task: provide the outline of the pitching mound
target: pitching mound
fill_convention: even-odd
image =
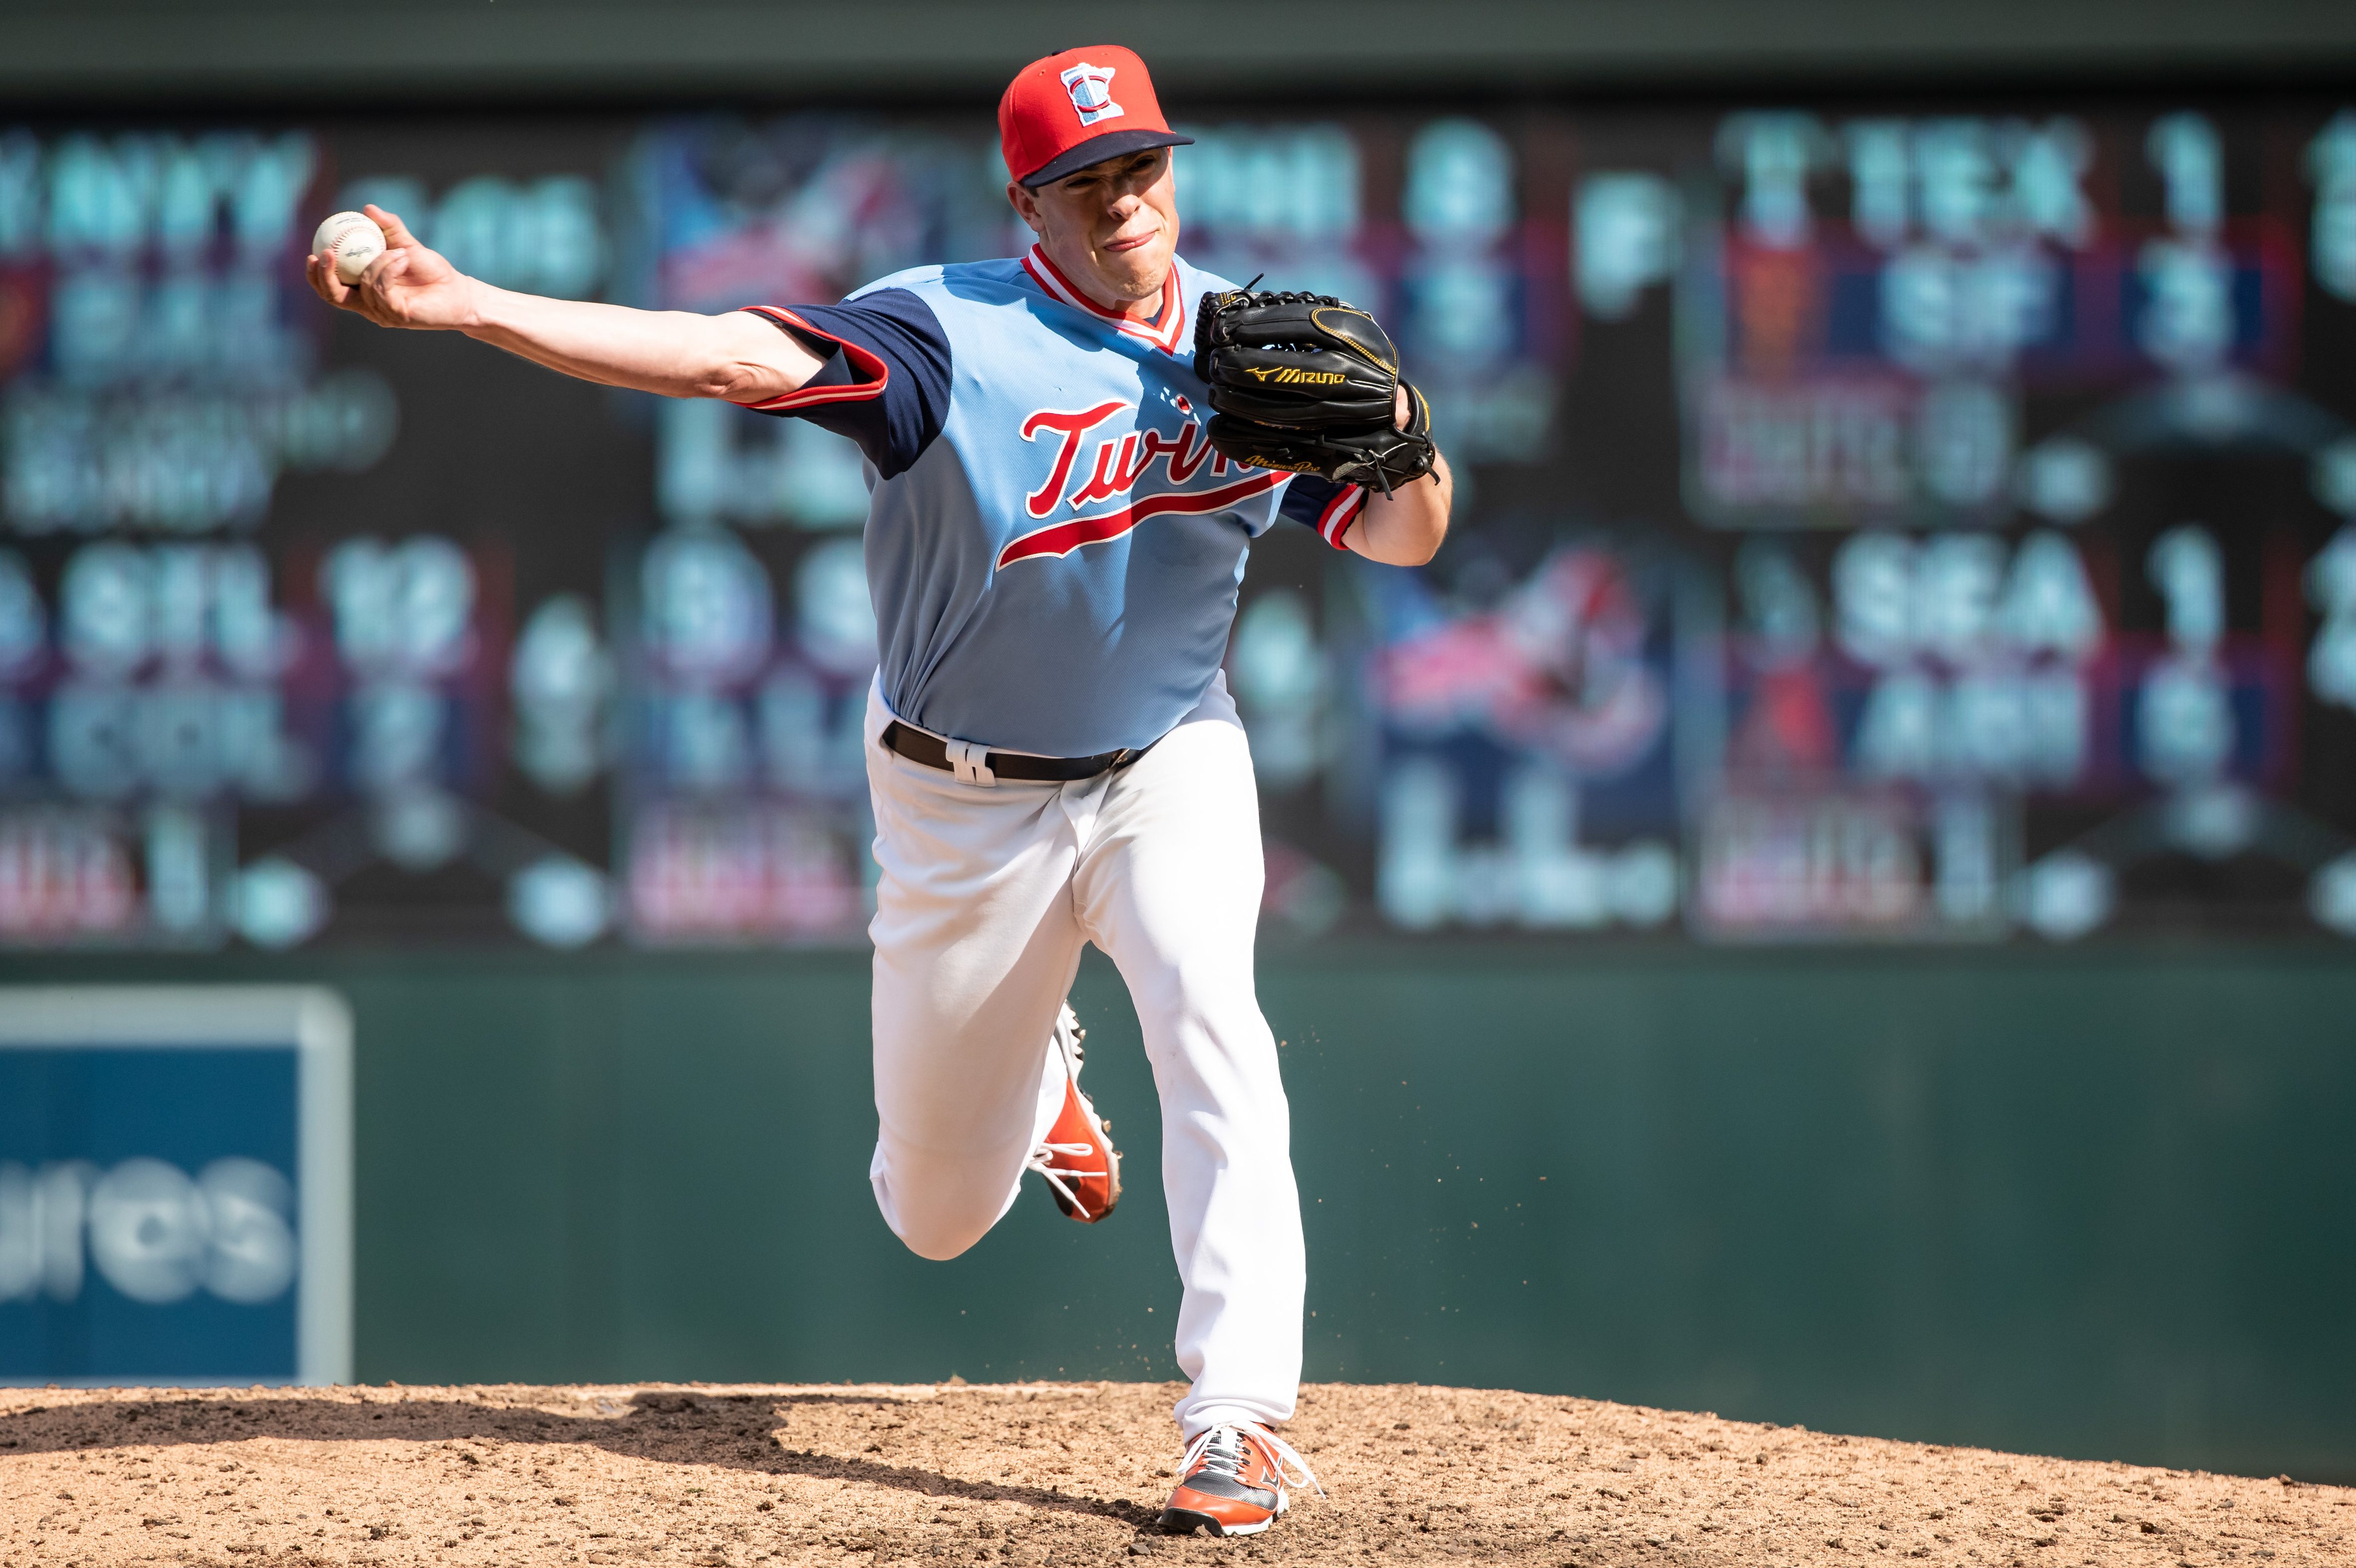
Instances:
[[[1273,1558],[1300,1563],[1385,1563],[1442,1558],[1536,1564],[1701,1563],[1773,1565],[1904,1559],[1969,1568],[2348,1561],[2356,1490],[1898,1444],[1569,1399],[1427,1387],[1315,1386],[1288,1434],[1322,1473],[1331,1497],[1307,1496],[1275,1531],[1250,1541],[1162,1537],[1151,1530],[1175,1460],[1170,1385],[383,1388],[194,1392],[0,1391],[0,1565],[123,1563],[747,1563],[912,1560],[1026,1564]]]

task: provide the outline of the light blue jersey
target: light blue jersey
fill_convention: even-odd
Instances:
[[[833,308],[755,308],[831,357],[826,370],[798,391],[751,407],[810,419],[858,440],[868,458],[871,500],[864,558],[879,628],[882,693],[895,716],[927,731],[998,749],[1073,758],[1151,744],[1201,700],[1224,656],[1249,543],[1284,515],[1311,525],[1336,547],[1365,502],[1363,489],[1234,464],[1206,444],[1207,399],[1191,367],[1194,309],[1203,294],[1233,285],[1178,261],[1152,322],[1116,316],[1087,299],[1036,249],[1022,259],[916,269],[880,280]]]

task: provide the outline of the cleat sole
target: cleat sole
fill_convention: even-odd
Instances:
[[[1252,1525],[1226,1525],[1210,1515],[1185,1509],[1165,1509],[1160,1518],[1159,1528],[1166,1533],[1191,1535],[1198,1530],[1205,1530],[1214,1537],[1247,1536],[1265,1531],[1274,1521],[1274,1516]]]

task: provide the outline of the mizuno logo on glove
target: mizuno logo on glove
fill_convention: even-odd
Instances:
[[[1399,483],[1434,474],[1437,453],[1430,436],[1430,407],[1398,374],[1397,348],[1374,317],[1331,296],[1297,293],[1253,293],[1248,290],[1204,295],[1197,311],[1194,365],[1214,412],[1206,432],[1211,447],[1247,466],[1319,475],[1334,482],[1372,485],[1388,494]],[[1395,412],[1402,390],[1408,396],[1408,416],[1402,429]]]

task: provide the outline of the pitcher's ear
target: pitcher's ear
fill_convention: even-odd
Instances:
[[[1039,212],[1035,195],[1016,182],[1010,180],[1005,188],[1010,204],[1019,216],[1034,233],[1044,238],[1044,229]]]

